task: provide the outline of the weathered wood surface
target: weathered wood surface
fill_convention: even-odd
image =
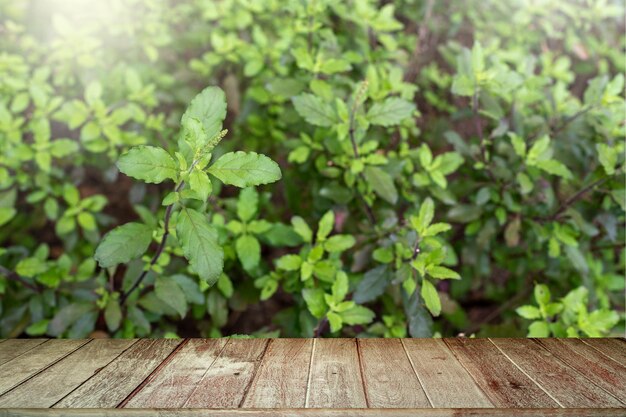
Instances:
[[[269,339],[172,339],[166,340],[68,340],[0,341],[0,416],[104,416],[115,415],[158,416],[362,416],[497,416],[520,415],[547,416],[626,416],[626,342],[622,339],[583,340],[575,339]]]

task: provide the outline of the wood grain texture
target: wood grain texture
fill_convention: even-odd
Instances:
[[[493,343],[513,362],[524,372],[538,384],[555,400],[563,407],[569,408],[618,407],[623,406],[618,400],[571,368],[546,349],[540,348],[533,340],[525,339],[491,339]]]
[[[116,407],[166,359],[182,341],[174,339],[143,339],[134,344],[131,348],[127,350],[114,361],[110,363],[93,377],[53,406],[57,408],[111,408]]]
[[[108,339],[94,340],[75,351],[56,363],[0,397],[0,407],[12,407],[45,408],[50,407],[83,383],[112,361],[133,344],[136,340]]]
[[[554,409],[410,409],[220,409],[96,409],[70,409],[58,410],[24,409],[10,409],[0,410],[0,417],[118,417],[122,416],[139,417],[418,417],[516,417],[624,417],[624,409],[567,409],[558,408]]]
[[[192,393],[198,383],[220,354],[229,339],[190,339],[164,367],[159,370],[146,385],[123,405],[126,408],[175,408],[182,407]]]
[[[315,339],[307,397],[306,407],[315,408],[367,408],[367,404],[360,367],[356,339]]]
[[[29,378],[48,367],[90,341],[86,340],[56,340],[42,343],[24,354],[16,357],[12,360],[0,366],[0,395],[15,387]]]
[[[452,353],[442,339],[406,339],[402,341],[415,372],[419,377],[426,394],[435,408],[489,408],[493,405]],[[453,383],[454,389],[450,388]]]
[[[268,343],[268,339],[230,339],[219,356],[198,383],[184,406],[191,408],[235,408],[239,407],[255,375]]]
[[[35,347],[43,343],[48,339],[12,339],[6,340],[5,338],[0,345],[0,366],[7,362],[29,351]]]
[[[586,377],[589,380],[611,394],[618,399],[621,399],[622,405],[626,404],[626,366],[620,364],[609,358],[596,349],[580,340],[572,339],[565,341],[558,339],[538,339],[534,341],[541,345],[551,353]]]
[[[242,405],[243,408],[296,408],[305,406],[306,393],[313,345],[313,339],[271,339],[256,375]]]
[[[364,384],[369,408],[430,408],[431,405],[418,379],[404,350],[402,343],[399,339],[357,339]]]
[[[445,343],[449,346],[454,354],[494,405],[498,407],[529,408],[541,408],[560,407],[556,402],[512,363],[509,359],[504,356],[492,342],[486,339],[471,339],[460,338],[456,339],[445,339]]]
[[[605,338],[603,339],[580,339],[582,342],[591,346],[610,358],[621,364],[626,364],[626,341],[621,338]]]

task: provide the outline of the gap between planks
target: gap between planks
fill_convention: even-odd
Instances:
[[[523,369],[514,361],[510,358],[508,354],[501,349],[498,345],[491,340],[491,338],[488,338],[489,342],[493,344],[504,356],[528,378],[536,385],[554,401],[560,408],[565,408],[563,404],[560,402],[540,384]]]

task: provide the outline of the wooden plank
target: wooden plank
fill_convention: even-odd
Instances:
[[[35,347],[40,345],[48,339],[11,339],[7,340],[5,339],[0,345],[0,366],[7,362],[29,351]]]
[[[90,379],[53,406],[57,408],[111,408],[116,407],[164,361],[181,344],[182,340],[174,339],[144,339],[139,341]]]
[[[11,390],[0,397],[0,407],[12,407],[45,408],[50,407],[91,377],[103,367],[112,361],[133,344],[136,340],[108,339],[99,339],[92,341],[70,354],[60,361]]]
[[[588,379],[611,394],[618,399],[622,399],[622,403],[626,404],[626,366],[618,363],[603,354],[591,346],[578,339],[537,339],[536,342],[583,375]]]
[[[558,403],[554,400],[520,370],[492,343],[486,339],[473,339],[460,338],[456,339],[443,339],[454,354],[482,390],[496,407],[537,408],[559,407]]]
[[[355,339],[315,339],[307,395],[306,408],[368,408],[364,389]]]
[[[418,376],[427,395],[431,402],[433,407],[440,408],[487,408],[494,407],[492,403],[476,384],[476,383],[455,357],[442,339],[406,339],[402,341],[415,372]],[[454,389],[451,389],[451,381],[453,381]]]
[[[623,405],[618,400],[591,382],[567,365],[546,349],[539,348],[533,340],[525,339],[490,339],[494,344],[513,362],[525,373],[539,385],[556,401],[564,408],[609,407],[619,407]]]
[[[196,387],[183,407],[198,408],[235,408],[239,407],[254,376],[268,344],[268,339],[230,339],[219,356],[198,383]]]
[[[88,342],[88,340],[56,340],[42,343],[38,346],[6,363],[0,367],[0,395],[30,378],[34,375],[48,367]]]
[[[242,407],[247,408],[293,408],[304,407],[305,403],[308,378],[313,347],[313,339],[271,339],[258,371],[244,400]]]
[[[122,406],[128,408],[173,408],[182,407],[192,393],[198,383],[217,358],[226,344],[228,339],[192,339],[179,350],[176,355],[135,394]]]
[[[589,345],[593,347],[602,353],[620,364],[626,364],[626,341],[621,338],[605,338],[601,339],[579,339],[584,343]]]
[[[558,408],[554,409],[224,409],[220,410],[192,409],[68,409],[59,410],[49,409],[10,409],[0,410],[0,417],[115,417],[119,416],[130,417],[273,417],[414,417],[461,417],[465,416],[484,417],[512,417],[516,416],[525,417],[624,417],[624,409],[567,409]]]
[[[357,339],[365,390],[369,408],[428,408],[432,406],[423,389],[418,378],[413,369],[401,342],[399,339]]]

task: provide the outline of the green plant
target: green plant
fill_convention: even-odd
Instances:
[[[22,336],[84,337],[102,332],[114,337],[248,334],[254,336],[447,336],[459,334],[522,336],[528,332],[557,335],[617,335],[624,330],[623,276],[625,271],[624,112],[624,5],[614,0],[531,3],[488,0],[308,1],[244,0],[159,2],[139,0],[105,2],[0,0],[0,337]],[[563,304],[562,312],[532,318],[534,325],[514,313],[531,298],[533,283],[550,288],[552,304]],[[278,179],[280,169],[266,157],[240,149],[267,154],[280,165],[282,180],[271,186],[252,188]],[[248,167],[268,169],[254,175],[232,175]],[[207,84],[221,87],[209,89],[192,99]]]

